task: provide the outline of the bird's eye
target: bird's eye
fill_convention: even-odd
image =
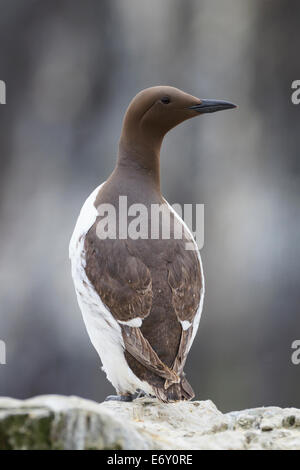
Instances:
[[[166,96],[167,97],[163,97],[161,100],[161,101],[163,104],[167,104],[170,103],[170,98]]]

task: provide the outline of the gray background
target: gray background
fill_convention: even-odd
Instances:
[[[300,406],[300,368],[291,363],[291,343],[300,337],[299,305],[300,297],[299,225],[300,189],[299,128],[300,108],[291,104],[291,81],[300,78],[299,56],[300,44],[299,16],[300,3],[296,1],[223,0],[71,0],[0,0],[0,78],[7,82],[7,105],[0,105],[0,197],[1,242],[0,247],[0,338],[7,342],[7,366],[0,365],[0,394],[21,397],[50,393],[76,394],[99,401],[113,391],[100,368],[100,362],[88,338],[74,294],[68,258],[68,243],[80,208],[87,195],[110,174],[114,165],[123,114],[130,100],[140,89],[157,84],[173,85],[201,98],[229,99],[239,104],[239,110],[209,115],[186,122],[168,135],[163,146],[161,164],[163,193],[170,203],[205,203],[205,243],[202,253],[206,278],[207,291],[201,326],[188,360],[186,371],[199,399],[212,399],[222,411],[262,405]]]

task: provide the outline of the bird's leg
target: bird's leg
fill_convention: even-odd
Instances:
[[[110,395],[106,397],[105,401],[114,401],[129,402],[133,401],[134,397],[135,399],[135,393],[134,395],[130,394],[126,394],[122,395]]]
[[[104,400],[107,401],[117,401],[130,402],[138,398],[141,398],[146,396],[146,393],[143,391],[139,389],[133,394],[130,394],[110,395]]]
[[[147,396],[145,392],[143,390],[139,389],[138,389],[136,393],[134,395],[134,399],[142,398],[146,396]]]

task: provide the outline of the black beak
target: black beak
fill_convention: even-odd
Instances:
[[[227,101],[213,100],[207,100],[203,99],[205,100],[201,100],[201,103],[190,107],[188,108],[196,111],[202,114],[207,113],[211,113],[219,111],[228,109],[237,108],[237,107],[238,106],[233,103]]]

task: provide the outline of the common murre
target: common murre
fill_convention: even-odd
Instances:
[[[155,397],[164,402],[193,399],[194,393],[183,372],[184,365],[199,325],[204,297],[204,278],[200,255],[195,244],[195,250],[185,250],[186,242],[194,241],[191,233],[180,218],[163,198],[160,188],[160,149],[165,134],[179,123],[198,115],[236,107],[232,102],[211,100],[202,100],[170,86],[158,86],[141,91],[131,102],[125,114],[116,166],[110,177],[91,194],[82,208],[70,242],[70,257],[72,265],[72,274],[79,304],[89,336],[102,361],[103,369],[119,395],[109,398],[130,401],[138,390]],[[126,196],[129,207],[138,204],[148,209],[151,219],[151,206],[158,203],[163,208],[162,221],[168,216],[173,223],[169,239],[151,237],[134,239],[122,237],[118,229],[115,237],[100,237],[97,228],[101,219],[99,208],[112,206],[119,216],[119,196]],[[181,239],[174,237],[179,225],[183,230]]]

